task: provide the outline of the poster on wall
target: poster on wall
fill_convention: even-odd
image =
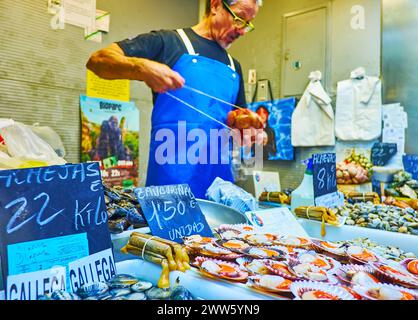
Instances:
[[[133,102],[125,102],[86,97],[81,95],[80,102],[82,123],[81,152],[81,158],[82,162],[87,162],[96,161],[100,162],[102,178],[105,183],[111,186],[138,186],[139,178],[138,172],[139,160],[139,126],[140,120],[139,111]]]
[[[261,118],[264,124],[264,134],[263,141],[264,145],[263,150],[264,156],[264,160],[294,160],[294,150],[291,141],[291,121],[293,112],[295,108],[296,100],[293,96],[292,98],[280,99],[269,101],[257,102],[251,103],[247,105],[249,109],[257,113]]]

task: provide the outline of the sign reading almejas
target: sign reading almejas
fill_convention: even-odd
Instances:
[[[2,171],[0,173],[0,223],[1,259],[4,285],[7,300],[35,300],[40,296],[58,289],[70,291],[75,291],[84,284],[107,280],[116,274],[115,265],[107,222],[107,215],[100,172],[99,163],[89,163]]]

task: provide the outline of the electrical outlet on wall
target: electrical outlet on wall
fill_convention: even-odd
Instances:
[[[249,70],[248,79],[248,83],[252,85],[255,85],[257,82],[257,74],[255,69],[251,69]]]

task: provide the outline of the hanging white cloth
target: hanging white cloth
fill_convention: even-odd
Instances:
[[[324,89],[321,83],[322,75],[320,71],[314,71],[309,76],[310,82],[305,91],[292,116],[292,145],[296,147],[329,146],[335,145],[334,122],[334,115],[331,103],[331,99]]]
[[[349,80],[345,80],[338,83],[337,93],[336,116],[336,135],[338,139],[345,141],[368,141],[376,139],[381,136],[382,128],[382,105],[381,82],[379,78],[367,76],[364,68],[359,68],[352,71]]]

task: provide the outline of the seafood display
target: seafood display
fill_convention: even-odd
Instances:
[[[389,187],[385,189],[385,194],[388,196],[407,198],[414,199],[418,199],[418,181],[413,179],[412,174],[404,171],[401,171],[394,175],[393,182],[389,186]]]
[[[37,300],[138,300],[195,300],[195,298],[182,284],[181,286],[178,278],[173,288],[165,288],[163,289],[154,287],[152,283],[127,274],[120,274],[115,276],[107,282],[99,282],[82,286],[74,293],[67,292],[62,290],[57,290],[44,296],[40,296]]]
[[[104,185],[105,203],[106,203],[108,218],[108,223],[109,231],[114,234],[120,233],[130,228],[130,227],[137,228],[144,227],[148,225],[145,219],[138,201],[132,189],[128,189],[120,187],[111,187]]]
[[[167,288],[170,286],[169,279],[169,275],[170,271],[178,270],[179,271],[184,272],[190,268],[189,262],[190,262],[186,249],[179,244],[168,240],[136,232],[133,232],[130,236],[128,243],[120,250],[124,253],[129,253],[138,256],[143,259],[162,266],[162,272],[159,280],[157,284],[158,288]]]
[[[385,253],[380,246],[365,239],[340,242],[333,242],[307,238],[285,236],[269,233],[263,233],[261,229],[252,229],[243,225],[223,225],[219,233],[228,237],[219,239],[196,236],[184,238],[184,244],[190,256],[190,265],[196,268],[203,276],[245,285],[250,289],[276,295],[285,299],[308,300],[364,300],[391,299],[412,300],[417,298],[418,290],[418,259],[401,251],[383,256],[379,253]],[[385,248],[390,251],[396,248]]]
[[[392,246],[386,246],[380,245],[366,238],[360,238],[349,241],[340,241],[335,243],[339,246],[358,246],[363,247],[373,252],[384,259],[397,261],[398,262],[407,258],[415,258],[414,254],[409,252],[405,252],[399,248]]]
[[[342,208],[339,208],[341,215],[347,215],[346,225],[352,225],[401,233],[418,235],[418,212],[411,208],[407,208],[403,209],[395,206],[387,205],[376,205],[370,202],[366,203],[348,204]]]
[[[352,204],[360,202],[371,202],[375,204],[380,204],[381,202],[380,196],[375,192],[357,192],[351,191],[353,192],[344,192],[345,199],[346,199],[348,203]]]

